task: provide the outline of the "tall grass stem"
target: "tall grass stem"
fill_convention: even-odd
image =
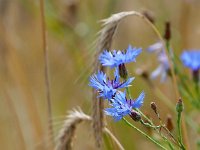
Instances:
[[[123,117],[124,122],[128,125],[133,128],[144,136],[152,142],[162,149],[167,150],[167,148],[166,148],[159,143],[148,135],[142,131],[138,128],[133,125],[128,121],[124,118]]]
[[[116,144],[120,150],[126,150],[124,148],[119,141],[108,128],[104,127],[104,132],[110,136],[111,138]]]
[[[182,134],[181,127],[181,112],[178,112],[177,127],[178,125],[178,138],[181,145],[181,149],[184,150],[186,150],[184,145],[183,142]]]
[[[48,121],[48,129],[50,133],[50,137],[54,137],[52,122],[52,113],[51,102],[50,89],[49,72],[48,60],[47,45],[46,32],[45,15],[45,4],[44,0],[40,0],[41,21],[42,33],[42,45],[44,57],[44,73],[45,81],[46,95],[47,105]],[[55,140],[51,139],[52,144],[55,142],[53,141]]]

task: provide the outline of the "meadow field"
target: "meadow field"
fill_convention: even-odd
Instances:
[[[0,127],[0,150],[7,150],[94,150],[98,149],[113,150],[155,150],[159,149],[176,150],[200,150],[200,38],[200,0],[103,0],[99,1],[91,0],[0,0]],[[129,94],[123,104],[118,107],[119,103],[115,104],[116,93],[111,96],[111,100],[105,96],[104,90],[92,82],[103,84],[103,88],[111,86],[115,90],[130,79],[127,77],[135,77],[134,81],[123,87],[126,95],[130,92],[134,99]],[[114,60],[118,54],[111,50],[116,50],[121,53],[120,58],[128,54],[128,48],[131,44],[130,50],[138,50],[138,54],[130,60],[122,62],[119,66],[112,66],[108,64],[112,61],[118,62],[122,60]],[[119,112],[125,104],[129,107],[129,99],[136,101],[142,90],[146,96],[140,101],[142,105],[128,109],[129,113]],[[120,84],[114,88],[116,76],[113,68],[119,68]],[[103,71],[108,78],[101,82],[98,77],[98,70]],[[105,113],[107,108],[115,107],[113,114]],[[124,70],[128,70],[128,76],[123,76]],[[133,117],[132,112],[136,113],[140,119]],[[194,55],[187,54],[183,52],[190,52],[194,51]],[[119,115],[118,122],[115,115]],[[159,55],[164,53],[164,58]],[[92,76],[96,81],[91,81]],[[108,57],[108,60],[103,60]]]

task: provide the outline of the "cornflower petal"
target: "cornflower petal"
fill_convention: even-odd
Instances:
[[[105,99],[110,99],[114,96],[117,91],[118,90],[111,88],[113,87],[109,87],[105,85],[102,90],[102,91],[99,92],[99,97],[103,97]]]
[[[148,52],[153,52],[157,53],[157,59],[159,63],[159,65],[151,74],[151,78],[154,79],[158,77],[159,76],[161,76],[161,82],[165,81],[167,76],[167,73],[169,69],[169,64],[167,56],[164,50],[164,47],[162,42],[157,42],[154,44],[149,46],[147,49]]]
[[[114,74],[115,78],[114,81],[116,82],[120,82],[120,79],[119,70],[120,69],[116,68]]]
[[[111,68],[115,67],[116,60],[113,58],[116,56],[112,56],[114,55],[110,52],[106,50],[104,51],[103,51],[101,55],[99,57],[100,62],[102,65],[103,66],[110,66]]]
[[[99,57],[100,63],[104,66],[108,66],[112,68],[114,67],[118,67],[121,64],[129,63],[131,62],[135,62],[136,60],[136,58],[141,52],[142,51],[141,48],[133,48],[130,44],[125,52],[113,50],[112,52],[108,52],[106,49],[102,54],[101,53]]]
[[[142,105],[144,100],[145,94],[143,91],[139,96],[134,102],[133,104],[132,102],[132,107],[135,108],[140,108]]]
[[[154,52],[158,53],[162,51],[163,47],[163,46],[162,42],[158,41],[160,42],[157,42],[149,46],[147,49],[148,52]]]
[[[159,65],[151,74],[151,79],[155,79],[156,78],[161,74],[162,74],[164,70],[163,69],[162,65]]]
[[[98,81],[95,75],[94,75],[90,77],[90,81],[89,86],[90,86],[96,89],[96,90],[100,90],[103,89],[103,85],[99,82]]]
[[[130,83],[136,78],[133,77],[131,78],[129,78],[118,87],[118,88],[122,88],[131,86]]]
[[[200,50],[193,50],[191,51],[185,51],[181,54],[181,58],[182,62],[184,65],[185,66],[189,68],[194,71],[197,70],[199,70],[200,68]]]
[[[118,114],[116,108],[106,108],[104,111],[106,115],[112,116],[114,119],[114,121],[118,121],[122,119],[122,116]]]
[[[127,51],[125,57],[125,62],[128,63],[133,61],[136,62],[136,59],[135,59],[142,51],[142,49],[140,48],[133,48],[130,44],[127,49]]]

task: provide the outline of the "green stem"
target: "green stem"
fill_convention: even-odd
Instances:
[[[144,114],[143,114],[142,110],[141,112],[138,108],[136,109],[141,115],[141,116],[145,118],[149,123],[149,124],[154,125],[152,121]]]
[[[195,88],[197,95],[197,103],[199,107],[200,105],[200,94],[199,83],[197,82],[195,82]]]
[[[148,123],[144,122],[141,118],[140,123],[143,125],[154,129],[158,129],[162,127],[163,126],[158,125],[160,126],[156,126],[149,124],[151,123]]]
[[[167,148],[166,148],[159,143],[151,137],[136,127],[129,122],[124,118],[123,119],[127,125],[128,125],[133,128],[144,136],[155,144],[159,147],[165,150],[167,150]]]
[[[198,96],[200,96],[199,86],[198,82],[196,83],[195,84],[195,89],[197,93]]]
[[[128,95],[131,100],[132,98],[132,97],[130,93],[129,87],[126,87],[126,90]]]
[[[47,136],[54,137],[53,125],[51,124],[53,124],[52,117],[52,108],[50,88],[50,83],[49,70],[48,59],[47,42],[46,31],[45,14],[45,0],[40,0],[41,21],[42,33],[42,45],[43,49],[44,65],[44,73],[46,93],[47,107],[48,123],[48,132],[50,132],[50,135]],[[54,144],[54,141],[51,137],[51,143]]]
[[[124,148],[118,140],[109,129],[105,127],[104,130],[104,132],[110,136],[110,137],[116,144],[120,150],[126,150]]]
[[[173,148],[173,144],[167,139],[169,138],[167,138],[163,135],[161,135],[163,134],[159,132],[161,131],[158,130],[158,126],[155,126],[153,122],[145,115],[144,116],[143,112],[136,108],[135,110],[140,113],[142,117],[146,119],[148,121],[148,126],[155,129],[158,133],[160,133],[161,136],[168,144],[171,150],[173,150],[172,146]],[[130,92],[129,87],[126,87],[126,90],[129,98],[132,99],[131,93]],[[147,125],[147,124],[142,121],[141,123],[144,125]],[[125,78],[124,80],[126,80]],[[127,121],[126,119],[125,121]]]
[[[169,141],[168,144],[171,150],[174,150],[174,147],[173,146]]]
[[[180,149],[181,148],[183,150],[185,150],[185,146],[183,144],[182,134],[181,127],[181,112],[178,112],[178,117],[177,121],[178,129],[178,139],[181,145]]]
[[[146,119],[148,121],[148,125],[149,127],[153,128],[159,133],[160,133],[161,137],[170,145],[173,145],[171,143],[166,137],[159,132],[158,127],[159,126],[155,126],[153,122],[144,114],[143,113],[143,112],[138,109],[135,110],[140,113],[142,117]],[[132,99],[131,96],[131,94],[129,90],[129,87],[127,87],[126,90],[128,95],[130,99]],[[143,122],[140,122],[144,125],[147,125],[147,124],[143,124]],[[171,132],[170,135],[172,135]]]
[[[141,124],[142,124],[146,126],[154,129],[155,130],[161,129],[161,128],[165,129],[165,130],[168,134],[173,140],[176,145],[177,143],[177,146],[181,146],[181,144],[179,144],[179,143],[174,137],[168,129],[164,126],[160,125],[158,126],[152,125],[148,123],[146,123],[142,120],[140,120]],[[163,133],[160,133],[161,137],[167,142],[171,150],[173,148],[173,144],[167,139],[168,138],[163,135],[161,134]]]

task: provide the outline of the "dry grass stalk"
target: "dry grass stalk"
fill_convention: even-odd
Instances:
[[[54,137],[52,122],[52,111],[50,91],[50,87],[49,70],[48,60],[47,43],[46,32],[45,15],[45,2],[44,0],[40,0],[40,4],[41,18],[42,35],[42,45],[44,61],[44,73],[46,93],[47,107],[48,123],[48,132],[50,132],[50,137]],[[51,144],[54,145],[54,142],[52,138],[51,140]]]
[[[101,66],[100,65],[98,59],[99,54],[104,50],[110,50],[113,39],[113,36],[117,28],[117,27],[121,20],[128,16],[133,15],[138,15],[140,14],[134,11],[129,11],[131,12],[122,12],[115,14],[108,18],[101,21],[103,24],[103,28],[100,30],[98,39],[97,40],[97,46],[96,44],[97,50],[95,60],[95,68],[94,72],[95,72],[99,69],[104,72],[105,72],[105,68]],[[93,119],[93,126],[96,144],[98,148],[100,148],[102,144],[102,132],[104,124],[104,120],[103,111],[102,111],[104,108],[103,101],[101,98],[97,98],[97,94],[95,90],[93,90],[93,97],[92,101],[93,113],[92,115]]]
[[[104,133],[105,133],[109,135],[111,139],[115,142],[119,149],[120,150],[126,150],[124,148],[118,140],[108,128],[104,127],[104,131],[103,129]]]
[[[73,138],[75,134],[75,132],[77,125],[83,121],[90,121],[91,119],[91,117],[83,113],[81,109],[80,108],[70,111],[69,113],[64,121],[63,127],[61,129],[58,135],[56,142],[56,150],[71,150],[72,148],[73,143]]]
[[[21,148],[21,150],[25,150],[27,149],[25,141],[23,134],[22,127],[20,123],[19,117],[18,115],[12,99],[10,97],[6,89],[5,91],[4,89],[5,101],[9,108],[10,113],[12,114],[12,118],[13,124],[15,128],[17,133],[17,138],[20,139],[16,142],[18,142],[18,146],[22,147]]]

